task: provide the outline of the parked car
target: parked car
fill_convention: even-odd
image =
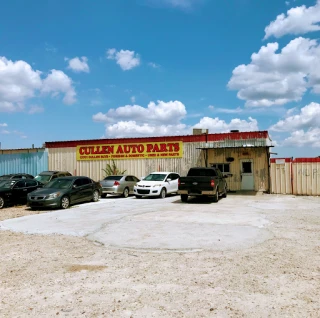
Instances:
[[[167,194],[176,193],[178,192],[178,180],[180,176],[177,172],[153,172],[148,175],[139,182],[134,186],[134,193],[137,199],[143,196],[157,196],[161,198],[165,198]]]
[[[227,193],[228,189],[226,180],[225,178],[229,177],[226,175],[224,176],[219,169],[211,167],[209,168],[194,167],[189,169],[186,177],[180,177],[179,182],[179,190],[178,192],[181,196],[181,202],[188,202],[188,196],[204,196],[211,197],[214,202],[218,202],[220,196],[227,197]]]
[[[44,184],[46,184],[55,179],[60,177],[71,176],[73,175],[67,171],[43,171],[38,175],[34,178],[38,181]]]
[[[100,183],[100,184],[102,188],[102,192],[101,197],[106,197],[108,194],[121,196],[121,195],[126,198],[130,195],[128,194],[134,194],[134,188],[135,184],[141,180],[132,175],[111,175],[113,176],[108,176],[103,179]]]
[[[2,175],[0,176],[0,180],[9,179],[34,179],[34,176],[30,175],[31,174],[21,173],[17,173],[15,174],[10,174]]]
[[[63,177],[52,180],[41,189],[39,189],[28,194],[28,201],[27,205],[33,209],[41,207],[49,207],[66,209],[72,204],[89,201],[93,201],[94,202],[98,201],[101,194],[101,188],[100,184],[87,177],[81,176],[70,176],[66,177]]]
[[[5,180],[0,180],[0,209],[4,208],[5,206],[17,204],[27,204],[27,194],[37,189],[42,187],[43,185],[37,181],[33,179],[7,179]]]

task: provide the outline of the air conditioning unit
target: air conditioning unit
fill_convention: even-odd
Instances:
[[[208,134],[209,130],[207,129],[202,129],[194,128],[193,131],[193,135],[197,135]]]

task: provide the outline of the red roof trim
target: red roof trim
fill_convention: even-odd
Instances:
[[[277,160],[285,160],[285,163],[288,163],[292,162],[292,158],[271,158],[270,161],[272,163],[276,163]]]
[[[294,159],[294,163],[320,163],[320,157],[316,157],[318,158],[298,158]]]
[[[145,137],[135,138],[102,139],[85,140],[63,141],[58,141],[46,142],[46,148],[56,148],[75,147],[79,145],[86,145],[109,144],[116,144],[135,143],[158,142],[170,142],[174,141],[191,142],[208,142],[228,140],[235,140],[258,139],[262,138],[265,139],[269,139],[268,131],[257,131],[255,132],[247,132],[227,133],[194,135],[174,136]]]

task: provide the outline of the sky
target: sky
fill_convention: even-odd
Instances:
[[[268,130],[274,146],[271,151],[278,157],[320,157],[320,0],[151,0],[102,0],[88,1],[36,0],[30,1],[4,0],[1,5],[0,34],[0,140],[2,149],[41,147],[46,141],[186,135],[191,135],[193,128],[209,129],[209,133],[227,132],[237,129],[241,131]]]

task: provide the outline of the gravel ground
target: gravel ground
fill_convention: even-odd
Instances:
[[[272,238],[249,249],[221,251],[209,250],[188,253],[174,252],[155,252],[108,248],[96,242],[89,241],[85,238],[56,235],[27,235],[0,230],[1,253],[0,258],[0,317],[210,317],[320,317],[320,198],[296,197],[297,205],[310,204],[310,208],[286,210],[277,209],[265,211],[271,223],[268,228],[274,234]],[[51,211],[32,211],[24,207],[16,207],[0,210],[0,220],[19,217],[30,214],[47,213]]]

